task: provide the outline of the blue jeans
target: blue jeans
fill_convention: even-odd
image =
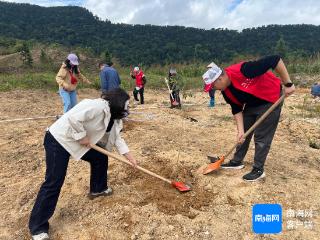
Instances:
[[[29,227],[31,234],[34,235],[44,232],[48,233],[49,227],[49,223],[48,221],[54,213],[57,203],[62,185],[63,185],[67,170],[70,155],[55,139],[48,131],[45,136],[44,143],[46,154],[46,168],[45,179],[40,189],[30,216]],[[91,168],[90,185],[90,192],[97,193],[101,192],[107,189],[107,179],[108,157],[98,151],[91,149],[81,158],[90,163]]]
[[[210,107],[214,107],[215,105],[215,92],[216,90],[215,89],[211,89],[209,92],[210,99],[209,106]]]
[[[59,93],[62,99],[63,103],[64,113],[65,113],[75,106],[77,103],[77,94],[76,90],[70,92],[63,89],[59,89]]]
[[[320,96],[320,85],[318,84],[314,84],[311,88],[311,94],[314,96],[312,97]]]

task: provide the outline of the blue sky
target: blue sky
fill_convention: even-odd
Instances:
[[[84,7],[103,20],[107,19],[114,23],[143,24],[166,25],[176,25],[201,28],[205,29],[218,28],[225,28],[239,30],[246,28],[255,27],[272,24],[309,24],[320,25],[320,0],[64,0],[32,0],[28,1],[22,0],[6,0],[10,2],[22,2],[44,6],[60,6],[75,5]]]
[[[240,4],[242,4],[240,3],[244,0],[233,0],[230,4],[228,8],[229,11],[234,11],[232,10],[236,9],[236,7]]]

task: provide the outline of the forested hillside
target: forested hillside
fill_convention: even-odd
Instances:
[[[175,26],[132,25],[124,24],[113,24],[109,21],[103,21],[84,8],[72,6],[64,7],[42,7],[34,5],[0,2],[0,37],[39,41],[46,44],[51,43],[59,43],[69,47],[77,46],[86,48],[98,55],[102,52],[107,50],[123,64],[140,63],[148,65],[156,63],[164,64],[173,63],[185,63],[195,61],[206,61],[215,60],[219,62],[226,62],[239,56],[255,56],[273,53],[287,54],[294,57],[308,56],[316,54],[320,49],[320,26],[308,25],[272,25],[244,30],[240,32],[234,30],[220,29],[214,29],[208,30]],[[0,41],[0,44],[5,45],[5,41]]]

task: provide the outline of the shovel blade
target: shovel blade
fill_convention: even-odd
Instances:
[[[214,162],[210,164],[203,170],[203,174],[205,175],[210,173],[220,168],[220,167],[224,160],[224,156],[221,156],[219,160]]]
[[[214,163],[218,161],[219,159],[220,161],[220,157],[216,156],[212,156],[208,155],[207,157],[210,162],[210,163]]]
[[[191,187],[182,182],[180,182],[172,181],[171,183],[173,187],[174,187],[181,192],[186,192],[191,190]]]

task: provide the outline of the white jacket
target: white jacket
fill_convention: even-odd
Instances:
[[[129,150],[125,142],[120,136],[120,132],[123,126],[122,120],[115,120],[113,126],[108,134],[106,132],[111,115],[108,102],[100,98],[98,99],[85,99],[78,103],[77,105],[67,112],[52,125],[48,128],[50,132],[54,137],[70,154],[74,158],[78,160],[90,149],[80,144],[78,140],[82,139],[83,137],[88,136],[91,144],[95,144],[101,140],[101,143],[106,146],[106,150],[112,151],[113,146],[115,146],[120,154],[124,154],[130,151]]]

